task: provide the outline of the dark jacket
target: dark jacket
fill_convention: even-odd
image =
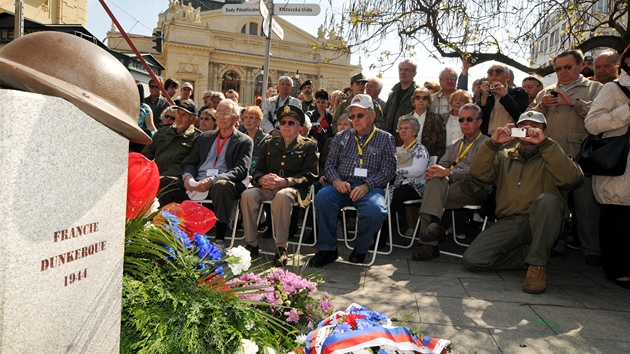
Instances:
[[[526,91],[520,87],[508,87],[507,94],[499,100],[500,103],[510,115],[513,120],[513,123],[516,123],[521,114],[525,112],[529,104],[529,97]],[[487,99],[485,106],[482,106],[480,101],[476,103],[482,108],[483,120],[482,124],[480,128],[481,132],[486,135],[490,135],[494,133],[494,131],[490,132],[488,130],[492,113],[495,103],[495,99],[494,95],[490,94]]]
[[[401,90],[401,84],[399,83],[393,86],[392,90],[389,94],[385,107],[383,107],[383,117],[385,121],[385,127],[382,129],[393,135],[396,133],[397,122],[399,117],[415,110],[412,103],[412,97],[414,92],[418,87],[415,82],[413,82],[403,97],[401,97],[398,103],[396,97]]]
[[[227,172],[217,175],[218,180],[227,180],[233,182],[240,194],[248,187],[242,182],[247,178],[253,150],[253,142],[250,137],[242,133],[235,129],[230,138],[225,155],[225,161],[228,168]],[[184,173],[188,173],[197,177],[199,168],[206,160],[213,144],[217,140],[218,130],[203,132],[195,144],[192,152],[184,161]]]
[[[142,154],[149,159],[155,161],[158,167],[161,176],[179,177],[183,170],[182,162],[191,152],[195,142],[202,132],[192,125],[185,131],[180,133],[171,125],[159,129],[153,137],[153,142],[142,149]]]

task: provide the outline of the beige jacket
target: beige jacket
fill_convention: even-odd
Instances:
[[[630,100],[618,86],[615,82],[605,84],[596,99],[594,100],[585,120],[585,128],[592,134],[597,134],[604,133],[604,137],[613,136],[619,136],[625,134],[630,125],[630,109],[629,105]],[[598,202],[603,204],[626,205],[630,205],[630,155],[628,161],[624,175],[620,176],[593,176],[593,188],[595,197]],[[624,86],[630,88],[630,77],[623,69],[618,81]]]
[[[540,92],[528,109],[542,112],[547,120],[547,132],[548,136],[555,140],[569,156],[574,157],[579,151],[581,143],[588,135],[584,125],[584,120],[590,108],[592,101],[594,100],[602,86],[599,82],[589,80],[580,75],[577,83],[567,91],[568,96],[576,100],[578,104],[573,107],[566,105],[561,105],[550,107],[546,110],[542,110],[539,105],[543,96],[556,89],[556,84],[547,87]]]

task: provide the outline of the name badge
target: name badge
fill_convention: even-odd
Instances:
[[[355,168],[354,171],[354,175],[357,177],[366,177],[368,176],[368,172],[367,169],[363,168]]]
[[[207,172],[207,177],[213,177],[217,175],[218,175],[219,171],[218,169],[208,169]]]

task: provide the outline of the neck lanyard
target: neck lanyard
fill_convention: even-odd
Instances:
[[[415,139],[406,147],[405,148],[404,143],[402,147],[407,150],[408,150],[417,143],[417,139]]]
[[[475,139],[462,151],[464,146],[465,140],[463,138],[460,144],[458,156],[455,161],[453,165],[451,167],[452,170],[456,164],[464,157],[466,156],[466,155],[477,140],[479,140],[482,135],[480,131]]]
[[[354,137],[357,144],[357,148],[359,157],[359,164],[362,168],[364,162],[363,161],[363,150],[374,136],[376,129],[374,125],[373,128],[371,132],[363,145],[360,144],[359,141],[358,137],[355,135]]]
[[[230,134],[226,137],[223,140],[223,144],[221,144],[221,139],[222,141],[221,134],[219,131],[218,135],[217,150],[217,154],[215,158],[214,165],[215,168],[220,155],[229,138],[232,134]]]

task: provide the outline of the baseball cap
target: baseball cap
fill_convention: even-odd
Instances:
[[[180,109],[185,111],[196,116],[198,116],[198,109],[194,101],[189,99],[190,100],[186,100],[180,101],[177,105],[171,106],[176,109]]]
[[[354,96],[353,96],[351,100],[350,105],[347,106],[346,111],[350,111],[351,107],[358,107],[366,109],[374,109],[373,101],[372,100],[371,96],[364,94],[358,94]]]
[[[356,82],[368,82],[367,78],[361,73],[359,73],[351,77],[351,85]]]
[[[184,82],[181,87],[182,88],[186,88],[186,87],[191,89],[192,91],[193,89],[193,85],[189,82]]]
[[[291,116],[295,118],[299,121],[300,125],[303,125],[305,121],[304,114],[304,113],[301,108],[298,107],[293,105],[284,105],[276,110],[276,115],[279,121],[282,117],[287,116]]]
[[[546,126],[547,122],[545,117],[542,113],[534,111],[528,111],[524,113],[519,117],[517,124],[521,123],[523,121],[530,121],[545,124]]]

